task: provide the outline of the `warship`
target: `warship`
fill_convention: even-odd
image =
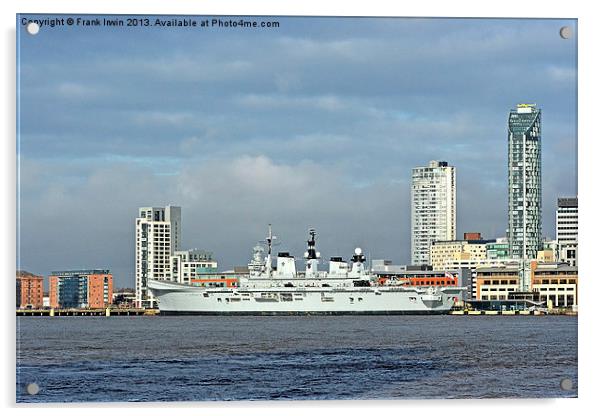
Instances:
[[[340,257],[330,257],[327,271],[319,271],[320,254],[316,249],[316,231],[310,228],[307,249],[303,256],[305,269],[297,272],[295,258],[287,252],[277,253],[275,268],[272,252],[275,238],[270,225],[264,245],[255,246],[252,260],[248,265],[248,274],[240,275],[231,287],[208,287],[185,284],[164,280],[149,280],[148,286],[157,300],[161,314],[238,315],[373,314],[377,315],[398,314],[446,314],[461,297],[465,288],[455,286],[410,286],[401,281],[391,281],[384,285],[378,283],[377,277],[365,266],[366,258],[361,248],[356,248],[349,262]]]

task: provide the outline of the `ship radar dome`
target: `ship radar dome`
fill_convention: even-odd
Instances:
[[[356,255],[361,255],[362,253],[362,249],[358,247],[359,248],[356,248],[354,252],[355,252]]]

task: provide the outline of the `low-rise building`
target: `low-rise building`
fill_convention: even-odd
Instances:
[[[464,240],[438,241],[431,242],[430,251],[430,264],[434,270],[449,270],[449,263],[460,261],[468,261],[473,260],[475,261],[487,259],[487,244],[494,242],[496,240],[483,240],[480,233],[464,233]]]
[[[485,267],[476,269],[476,300],[507,300],[510,292],[515,292],[519,290],[519,270],[518,265],[505,267],[493,267],[489,268]]]
[[[552,307],[570,307],[578,305],[578,271],[577,267],[568,265],[563,263],[535,263],[532,267],[531,274],[532,272],[532,290],[540,293],[540,296],[542,300],[550,303]]]
[[[88,270],[54,271],[50,277],[50,307],[55,308],[103,308],[109,306],[112,300],[113,286],[113,277],[109,270],[103,269],[92,269]]]
[[[377,277],[377,282],[381,285],[398,284],[410,286],[456,286],[465,287],[466,291],[463,296],[465,299],[471,297],[473,283],[472,282],[470,270],[465,269],[445,270],[433,270],[432,266],[424,265],[394,265],[390,260],[373,260],[371,270]]]
[[[43,288],[43,276],[39,276],[23,271],[18,271],[16,275],[16,308],[42,308],[44,295]]]
[[[504,259],[464,259],[449,261],[445,266],[445,270],[451,270],[464,271],[470,274],[470,281],[471,293],[470,291],[471,298],[476,298],[476,279],[477,275],[476,271],[481,268],[502,267],[508,264],[517,264],[516,260],[506,258]]]
[[[564,263],[552,262],[541,262],[534,260],[530,262],[528,270],[530,283],[529,290],[535,294],[538,299],[553,307],[576,307],[578,300],[578,268]],[[518,263],[509,264],[502,267],[480,268],[476,269],[476,294],[475,299],[484,301],[512,299],[516,293],[520,291],[520,267]]]
[[[207,251],[196,249],[184,251],[176,251],[171,257],[171,280],[184,284],[189,284],[196,279],[199,274],[206,273],[212,273],[217,272],[218,265],[217,261],[213,259],[212,253]]]

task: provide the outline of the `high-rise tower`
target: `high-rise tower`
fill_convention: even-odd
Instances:
[[[509,241],[510,257],[517,259],[534,259],[542,246],[542,224],[541,220],[542,204],[541,163],[541,110],[537,108],[535,104],[518,104],[516,108],[510,111],[508,122],[508,197]]]
[[[136,221],[136,307],[156,307],[154,298],[147,288],[148,279],[165,280],[173,280],[170,265],[170,259],[174,252],[180,250],[181,222],[181,208],[174,206],[165,207],[144,207],[139,209],[139,214]]]
[[[412,258],[412,265],[422,265],[430,263],[430,246],[433,241],[456,240],[456,182],[455,167],[449,166],[447,162],[441,161],[430,161],[428,166],[414,168],[412,172],[411,204]]]

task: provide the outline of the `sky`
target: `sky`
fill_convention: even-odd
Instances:
[[[302,255],[310,226],[318,230],[318,248],[324,258],[335,256],[350,257],[359,245],[372,259],[385,258],[402,265],[410,261],[410,169],[443,159],[457,169],[457,236],[477,230],[486,238],[502,237],[507,227],[507,116],[517,103],[536,103],[542,110],[543,236],[554,238],[556,198],[577,195],[577,66],[576,20],[265,17],[246,20],[279,21],[279,28],[244,29],[238,28],[109,27],[45,26],[33,37],[17,21],[18,129],[18,268],[46,276],[53,270],[108,267],[113,273],[116,287],[134,287],[134,229],[138,206],[182,206],[182,249],[200,248],[212,251],[223,270],[248,263],[255,243],[264,237],[270,222],[281,243],[276,250]],[[574,36],[564,40],[558,35],[561,26],[571,26]]]

